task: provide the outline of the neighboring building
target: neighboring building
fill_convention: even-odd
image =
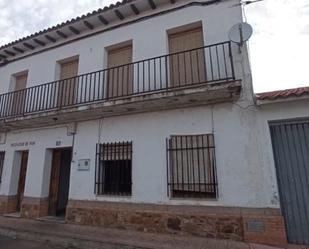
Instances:
[[[281,214],[275,170],[267,121],[270,117],[256,105],[253,93],[247,50],[245,46],[240,48],[228,41],[228,31],[233,25],[242,21],[241,7],[238,0],[215,0],[200,2],[188,0],[126,0],[0,47],[1,66],[0,71],[0,168],[2,172],[0,191],[0,213],[19,213],[22,217],[33,218],[65,215],[66,222],[162,233],[187,234],[273,244],[277,245],[286,243],[284,220]]]
[[[265,157],[271,158],[271,164],[275,165],[279,192],[281,208],[285,221],[288,241],[292,243],[309,245],[309,149],[309,87],[302,87],[300,88],[290,89],[257,94],[257,103],[260,109],[261,131],[269,137],[265,141],[264,146],[266,149]]]

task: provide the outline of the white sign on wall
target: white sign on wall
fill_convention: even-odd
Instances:
[[[86,171],[90,170],[90,159],[79,159],[78,162],[78,170],[81,171]]]

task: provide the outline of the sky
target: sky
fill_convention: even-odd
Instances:
[[[244,7],[246,20],[253,26],[254,33],[249,42],[251,66],[252,66],[253,82],[255,92],[260,92],[304,86],[309,86],[309,0],[265,0]],[[117,1],[113,0],[0,0],[0,45],[2,45],[25,36],[96,9],[100,8]]]

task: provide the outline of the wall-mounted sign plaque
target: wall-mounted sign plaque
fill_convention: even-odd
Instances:
[[[28,146],[33,146],[35,145],[35,141],[24,141],[26,142],[21,142],[11,143],[11,147],[15,147]]]

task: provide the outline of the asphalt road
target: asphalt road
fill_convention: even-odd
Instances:
[[[65,249],[62,247],[52,246],[46,243],[42,242],[38,242],[25,240],[9,238],[8,237],[0,236],[0,249]]]

